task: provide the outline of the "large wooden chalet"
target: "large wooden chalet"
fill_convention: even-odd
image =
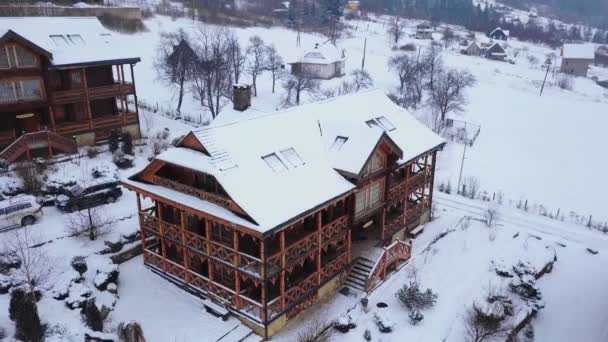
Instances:
[[[21,17],[17,18],[0,18],[0,158],[10,162],[23,158],[51,155],[62,152],[74,152],[78,145],[90,145],[108,138],[111,131],[128,132],[135,138],[140,135],[133,66],[140,61],[132,52],[116,45],[110,32],[105,29],[95,17]]]
[[[410,256],[410,231],[430,219],[436,154],[443,147],[444,141],[376,89],[227,124],[218,124],[188,133],[177,146],[159,155],[144,169],[123,182],[126,187],[136,192],[144,251],[144,262],[149,268],[190,291],[229,310],[263,337],[271,336],[306,309],[348,283],[355,270],[350,267],[363,259],[369,268],[361,284],[364,291],[371,291]],[[355,288],[360,277],[353,277],[350,285]]]

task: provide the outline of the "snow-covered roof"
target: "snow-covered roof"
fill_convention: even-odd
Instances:
[[[54,66],[60,66],[84,64],[102,61],[139,60],[133,51],[114,44],[111,32],[105,29],[96,17],[5,17],[0,19],[0,36],[4,36],[11,31],[24,38],[36,46],[51,54],[51,61]]]
[[[215,177],[233,201],[249,215],[257,224],[245,225],[262,233],[281,226],[290,220],[334,199],[344,196],[354,190],[354,185],[345,179],[337,170],[358,175],[381,138],[386,135],[403,153],[400,163],[405,163],[439,146],[445,142],[405,110],[395,104],[380,90],[371,90],[258,116],[245,118],[240,121],[209,126],[192,133],[211,155],[182,148],[173,148],[155,157],[160,160],[208,173]]]
[[[563,58],[574,59],[588,59],[593,60],[595,57],[595,47],[591,44],[563,44],[562,54]]]
[[[319,64],[329,64],[339,62],[345,59],[343,52],[341,51],[335,46],[329,43],[325,43],[321,44],[316,44],[314,48],[306,51],[295,61],[292,63]]]
[[[489,35],[491,36],[498,32],[498,31],[502,31],[505,35],[505,36],[509,37],[510,36],[510,32],[509,30],[505,30],[499,27],[498,27],[491,31]]]

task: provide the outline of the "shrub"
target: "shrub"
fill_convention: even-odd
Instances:
[[[119,146],[119,137],[117,132],[113,130],[112,132],[111,130],[110,136],[108,141],[109,151],[113,153],[118,150]]]
[[[29,295],[24,297],[15,320],[15,338],[23,341],[34,342],[43,341],[46,327],[41,322],[39,317],[34,296]]]
[[[82,310],[82,314],[84,317],[85,322],[89,328],[90,328],[94,331],[103,331],[103,319],[101,314],[95,303],[95,299],[90,299],[86,301],[84,306]]]
[[[136,322],[132,321],[125,323],[123,322],[119,324],[117,328],[117,332],[118,338],[120,342],[145,342],[145,338],[140,324]]]
[[[10,163],[5,159],[0,158],[0,171],[7,171],[10,165]]]
[[[371,331],[369,329],[365,329],[363,336],[366,341],[371,341],[372,339],[371,335]]]
[[[465,321],[464,323],[467,340],[473,342],[480,342],[493,340],[505,336],[513,326],[510,317],[504,315],[504,310],[499,309],[497,305],[488,305],[484,307],[474,303],[468,310],[465,315]]]
[[[122,143],[121,148],[122,152],[129,155],[133,155],[133,141],[130,133],[126,132],[125,131],[122,135]]]
[[[428,288],[423,293],[420,289],[419,283],[415,281],[411,281],[409,284],[405,284],[402,288],[397,291],[396,295],[399,300],[410,310],[423,310],[432,308],[436,302],[438,295]]]
[[[9,317],[11,321],[16,321],[19,316],[23,303],[25,296],[25,290],[21,288],[16,288],[11,291],[10,297],[11,296],[9,304]]]
[[[87,270],[86,258],[83,256],[76,256],[72,259],[71,264],[71,266],[82,276]]]
[[[133,161],[134,159],[132,155],[126,154],[124,152],[120,151],[116,151],[113,156],[113,161],[117,167],[121,169],[125,169],[129,168],[133,166]]]
[[[88,158],[92,159],[96,158],[99,154],[99,150],[96,147],[92,146],[88,148],[86,152],[88,157]]]
[[[573,90],[574,84],[574,79],[570,76],[566,75],[562,75],[558,80],[557,83],[558,87],[564,90]]]
[[[381,333],[388,333],[392,332],[394,325],[395,324],[386,317],[377,313],[375,314],[374,315],[374,320],[378,328]]]
[[[0,327],[0,341],[3,341],[7,336],[6,330],[4,328]]]
[[[424,319],[424,318],[423,314],[419,311],[418,310],[414,310],[409,312],[408,316],[412,325],[416,325]]]
[[[353,322],[351,317],[348,315],[346,316],[343,316],[338,319],[334,324],[334,328],[340,332],[345,333],[347,333],[350,329],[354,329],[356,326]]]
[[[331,329],[331,324],[324,324],[317,320],[315,320],[310,324],[302,331],[297,335],[297,342],[329,342],[335,330]]]
[[[407,43],[409,44],[401,45],[399,49],[403,51],[407,51],[409,52],[416,51],[417,49],[416,45],[412,43]]]
[[[24,161],[17,164],[15,168],[15,173],[22,181],[24,190],[29,193],[37,193],[41,192],[43,184],[43,177],[42,177],[44,166],[40,164],[30,161]]]

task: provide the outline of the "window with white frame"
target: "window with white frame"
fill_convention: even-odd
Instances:
[[[27,100],[28,101],[42,99],[42,91],[40,79],[25,79],[27,80],[7,81],[0,82],[0,103],[6,103],[15,102],[23,100]]]
[[[86,43],[80,34],[68,34],[67,36],[69,41],[73,44],[76,45],[83,45]]]
[[[31,52],[24,48],[20,46],[14,46],[14,50],[15,58],[18,67],[26,68],[27,67],[35,67],[37,63],[36,58]]]
[[[66,37],[62,35],[51,35],[49,36],[55,45],[60,46],[66,46],[68,43]]]
[[[381,203],[383,199],[384,195],[384,183],[383,178],[372,183],[364,188],[360,190],[356,193],[355,202],[355,215],[359,215],[364,212],[375,207]]]
[[[330,148],[330,150],[335,151],[340,150],[344,144],[345,144],[348,139],[347,137],[339,136],[337,136],[334,142]]]
[[[391,131],[395,129],[395,127],[391,121],[389,120],[384,116],[381,116],[375,119],[386,131]]]
[[[16,101],[15,90],[14,92],[13,82],[7,81],[3,81],[1,82],[0,83],[0,103],[14,102]]]
[[[292,167],[296,167],[304,165],[304,162],[294,148],[287,148],[289,149],[282,150],[281,153],[282,155]]]
[[[262,158],[271,169],[275,172],[282,172],[287,170],[286,166],[275,153],[274,153],[267,155],[262,157]]]
[[[42,97],[40,82],[38,79],[32,79],[30,80],[26,80],[20,81],[21,85],[22,97],[25,100],[30,100],[41,99]]]

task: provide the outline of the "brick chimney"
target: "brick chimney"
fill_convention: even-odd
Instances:
[[[244,111],[251,106],[251,86],[244,84],[233,84],[233,103],[234,109],[240,111]]]

